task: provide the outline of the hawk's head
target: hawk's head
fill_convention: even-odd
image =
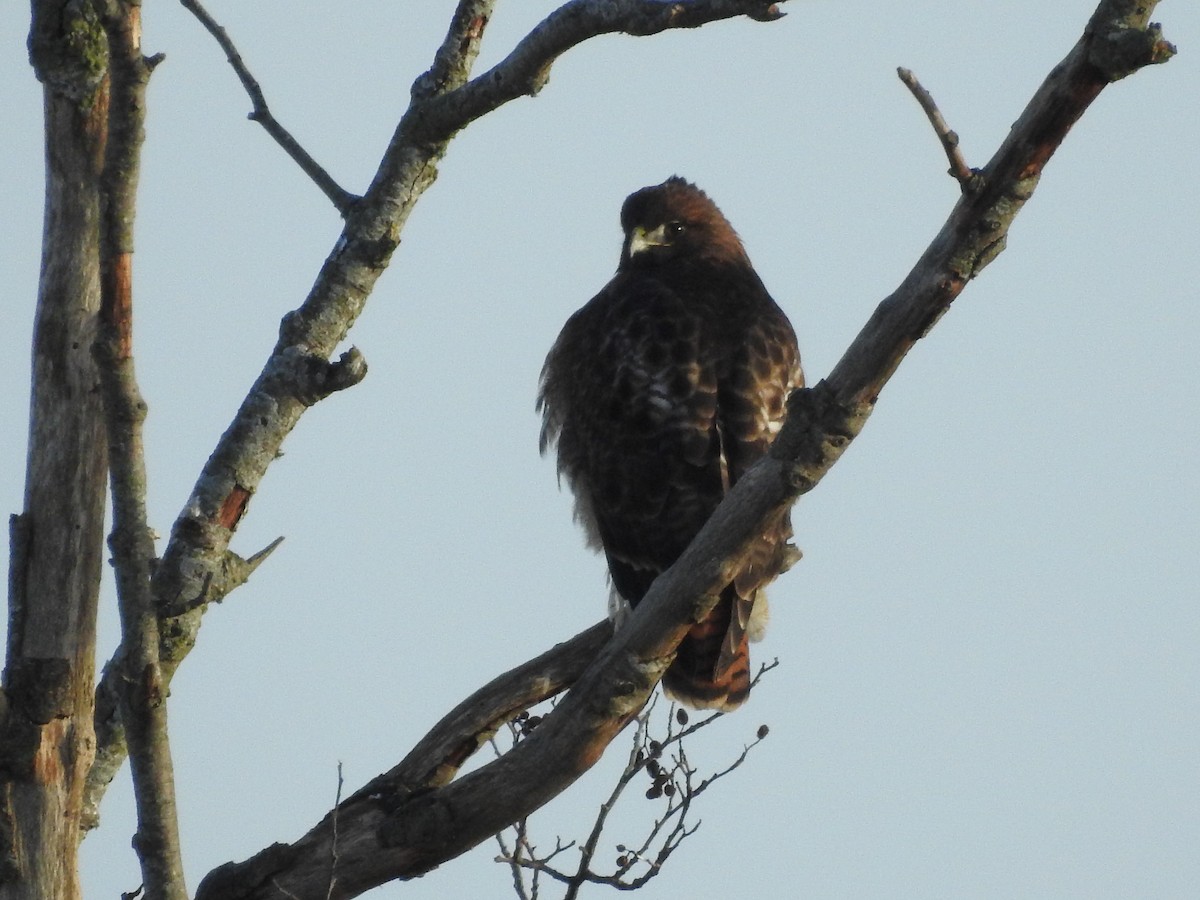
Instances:
[[[720,210],[702,190],[679,176],[673,176],[661,184],[641,189],[627,198],[621,210],[621,223],[625,235],[620,265],[621,270],[667,265],[673,262],[749,263],[740,239]]]

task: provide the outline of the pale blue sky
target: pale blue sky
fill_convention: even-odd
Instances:
[[[1001,255],[900,367],[860,440],[793,516],[805,560],[773,588],[773,625],[757,656],[782,661],[744,709],[708,731],[691,755],[705,769],[720,766],[766,721],[771,737],[700,805],[703,826],[641,897],[1195,897],[1200,890],[1200,566],[1197,562],[1200,227],[1199,8],[1168,1],[1157,12],[1180,56],[1107,89],[1056,155]],[[539,459],[533,402],[540,363],[565,318],[608,279],[618,259],[620,202],[628,192],[677,172],[704,186],[739,230],[762,277],[795,324],[811,381],[823,375],[938,229],[958,193],[930,128],[893,70],[911,67],[939,101],[971,164],[983,165],[1046,73],[1070,49],[1095,5],[1089,0],[988,3],[791,3],[779,24],[729,23],[646,39],[605,37],[567,54],[539,98],[518,100],[457,138],[352,336],[372,367],[363,385],[323,402],[306,416],[256,496],[233,547],[247,555],[282,533],[288,540],[248,585],[209,613],[198,646],[175,681],[170,708],[190,888],[213,866],[299,835],[331,805],[339,759],[350,790],[396,762],[444,710],[486,680],[602,616],[607,593],[602,562],[585,551],[550,461]],[[250,105],[216,45],[177,3],[145,5],[145,51],[168,54],[152,83],[136,260],[137,364],[146,400],[152,523],[166,535],[202,464],[273,344],[280,316],[301,301],[341,227],[335,211],[246,114]],[[429,65],[453,3],[213,3],[285,125],[352,192],[366,185],[417,75]],[[21,509],[29,340],[41,224],[40,92],[26,63],[24,12],[0,20],[0,103],[5,111],[0,198],[9,228],[0,259],[8,291],[0,347],[14,374],[0,398],[0,507]],[[138,885],[125,772],[84,848],[86,896],[111,898]],[[382,888],[381,898],[506,897],[509,877],[488,845],[417,882]],[[604,764],[532,821],[542,841],[581,833],[607,789],[624,740]],[[555,3],[502,1],[479,64],[492,64]],[[631,843],[656,808],[637,798],[613,841]],[[106,584],[102,656],[115,646],[116,616]]]

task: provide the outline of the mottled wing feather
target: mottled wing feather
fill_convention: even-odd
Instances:
[[[700,322],[674,294],[652,279],[618,275],[605,290],[571,318],[548,358],[542,381],[543,448],[557,440],[559,468],[585,506],[609,559],[615,586],[631,603],[639,600],[655,577],[681,553],[722,498],[720,439],[716,431],[717,387],[714,371],[702,364]]]
[[[791,391],[804,385],[793,330],[783,314],[775,308],[775,315],[761,315],[751,324],[733,357],[729,376],[719,390],[719,416],[721,433],[725,439],[723,449],[732,483],[736,483],[748,469],[765,455],[786,416],[786,398]],[[765,617],[765,599],[760,590],[780,573],[786,558],[786,546],[792,535],[790,519],[785,513],[764,529],[760,539],[750,550],[725,594],[732,610],[713,669],[714,678],[719,680],[745,661],[748,675],[748,634],[758,604],[764,607],[758,614]]]
[[[793,329],[750,269],[728,284],[687,285],[686,300],[658,280],[630,272],[618,274],[605,289],[569,320],[547,359],[538,402],[543,413],[542,452],[557,443],[559,469],[576,493],[576,511],[594,544],[604,548],[615,590],[633,605],[643,597],[655,578],[681,555],[733,484],[766,453],[784,418],[788,393],[803,384]],[[757,636],[754,622],[766,610],[762,588],[784,568],[792,527],[785,513],[764,530],[709,615],[689,631],[662,683],[667,692],[694,705],[730,710],[746,699],[750,682],[748,639]]]

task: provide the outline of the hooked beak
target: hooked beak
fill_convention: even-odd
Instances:
[[[643,226],[635,226],[632,230],[630,236],[629,253],[631,257],[645,250],[655,247],[665,246],[669,243],[666,237],[664,224],[648,232]]]

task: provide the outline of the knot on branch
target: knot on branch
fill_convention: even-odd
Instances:
[[[72,692],[72,670],[69,660],[58,657],[22,657],[9,664],[6,674],[6,698],[10,707],[18,711],[28,724],[43,726],[55,719],[69,717],[75,711],[75,702]],[[29,747],[36,746],[39,739],[36,729],[25,733],[19,729],[10,734],[7,742],[10,747],[15,740],[19,744],[22,733],[32,741]],[[33,754],[0,753],[9,762],[16,759],[31,759]],[[11,718],[10,725],[16,720]]]
[[[656,656],[645,659],[639,659],[632,656],[628,657],[628,666],[620,667],[626,674],[618,673],[617,682],[608,705],[610,713],[615,717],[623,719],[636,715],[641,709],[654,686],[659,683],[676,656],[673,652],[664,656]]]
[[[439,853],[446,840],[446,836],[453,834],[455,822],[453,812],[435,790],[418,794],[387,816],[380,825],[377,833],[380,846],[384,848],[404,847],[418,860],[440,861]],[[418,863],[415,868],[420,871],[425,865]]]
[[[545,64],[539,67],[531,73],[525,88],[526,93],[531,97],[536,97],[549,82],[553,61],[547,61]]]
[[[838,458],[861,429],[872,408],[870,403],[863,401],[851,406],[841,403],[832,387],[824,379],[815,386],[793,391],[787,401],[788,415],[784,427],[770,449],[770,455],[786,465],[790,487],[798,494],[805,493],[813,487]]]
[[[91,109],[109,72],[110,56],[109,44],[97,6],[87,2],[49,5],[33,4],[28,43],[29,55],[37,79],[53,92],[79,103],[84,110]]]
[[[1164,63],[1177,53],[1175,46],[1163,38],[1161,26],[1155,22],[1143,28],[1118,25],[1107,32],[1097,36],[1090,48],[1089,61],[1111,81],[1116,81],[1134,73],[1145,66]]]
[[[207,604],[221,601],[231,592],[245,583],[262,563],[266,560],[283,541],[283,537],[278,537],[265,547],[248,558],[243,558],[229,550],[221,555],[216,571],[210,570],[205,572],[198,590],[191,596],[185,596],[181,589],[172,597],[161,603],[158,611],[160,618],[176,618]]]
[[[306,406],[311,406],[333,393],[352,387],[365,379],[368,368],[365,358],[356,347],[352,347],[332,362],[294,347],[288,347],[279,355],[275,374],[284,392],[294,397]]]
[[[675,657],[674,647],[667,655],[642,658],[633,653],[623,653],[619,664],[611,669],[603,676],[611,687],[593,694],[598,700],[592,712],[601,718],[625,721],[637,715]]]
[[[410,87],[410,97],[415,101],[427,100],[443,92],[443,87],[436,73],[431,69],[424,72],[416,78]]]
[[[297,854],[291,845],[276,842],[243,862],[228,862],[212,870],[201,882],[196,893],[196,900],[230,900],[252,896],[271,881],[276,874],[285,870],[294,863]]]

